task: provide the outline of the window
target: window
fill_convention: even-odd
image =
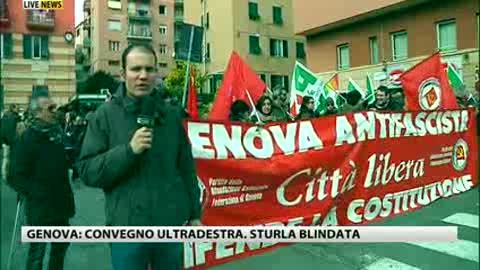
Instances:
[[[301,42],[297,42],[296,45],[296,57],[299,59],[305,59],[306,55],[305,50],[305,44]]]
[[[47,36],[27,35],[23,35],[23,53],[24,59],[38,59],[47,60],[49,56],[49,37]]]
[[[455,20],[447,20],[449,21],[445,21],[437,23],[437,39],[438,49],[442,51],[456,50],[457,46],[456,28],[456,24]]]
[[[164,5],[160,5],[159,8],[159,14],[162,15],[167,15],[167,7]]]
[[[116,60],[109,60],[108,63],[109,66],[118,66],[120,65],[120,61]]]
[[[288,58],[288,41],[286,40],[270,39],[270,55],[276,57],[281,57]]]
[[[168,29],[166,25],[162,25],[159,27],[159,31],[162,36],[166,36],[167,34]]]
[[[373,64],[378,64],[379,62],[379,51],[378,40],[376,36],[374,37],[370,37],[369,40],[370,58],[370,63]]]
[[[288,76],[278,75],[271,75],[271,89],[275,88],[276,86],[280,86],[287,87],[288,83]]]
[[[48,85],[32,85],[32,97],[47,96],[49,95],[49,92]]]
[[[251,35],[253,36],[249,36],[249,48],[250,54],[258,55],[261,54],[260,39],[259,35]]]
[[[207,43],[206,49],[205,60],[207,62],[211,61],[210,60],[210,43]]]
[[[206,17],[205,28],[208,29],[209,27],[209,14],[207,11]]]
[[[122,10],[121,9],[121,0],[108,0],[107,4],[110,9]]]
[[[408,37],[406,32],[402,31],[402,32],[393,33],[391,34],[392,50],[393,61],[396,61],[406,59],[408,56]]]
[[[167,68],[168,66],[169,65],[165,62],[159,62],[158,65],[159,68]]]
[[[168,54],[168,50],[167,45],[163,44],[161,44],[159,48],[160,55],[166,55]]]
[[[80,36],[80,29],[77,29],[76,34],[77,37]]]
[[[112,51],[119,51],[120,49],[120,42],[118,41],[109,41],[109,50]]]
[[[121,24],[120,20],[108,20],[108,30],[113,31],[121,31]]]
[[[283,23],[282,12],[282,8],[277,6],[274,6],[273,9],[273,23],[277,25],[282,25]]]
[[[8,33],[0,33],[0,59],[7,59],[12,57],[13,55],[13,45],[12,34]]]
[[[248,8],[249,16],[250,20],[258,20],[260,17],[258,9],[258,3],[251,0],[248,4]]]
[[[220,86],[222,82],[223,78],[223,74],[215,74],[211,76],[209,80],[209,87],[210,93],[214,94]]]
[[[341,70],[350,68],[350,59],[349,46],[348,44],[345,44],[337,46],[337,66],[338,70]]]

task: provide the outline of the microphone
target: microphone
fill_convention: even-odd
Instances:
[[[156,103],[154,98],[146,97],[142,100],[141,104],[141,108],[140,113],[137,117],[137,124],[141,127],[153,128],[155,125],[155,117]]]

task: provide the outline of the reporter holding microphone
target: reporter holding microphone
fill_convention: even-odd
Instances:
[[[77,165],[82,179],[87,185],[104,189],[105,194],[107,225],[118,226],[165,226],[200,225],[201,210],[200,199],[200,191],[197,181],[190,143],[183,127],[179,109],[166,104],[153,87],[156,76],[157,59],[154,51],[151,47],[143,45],[131,45],[122,54],[122,74],[125,82],[121,84],[112,99],[97,110],[89,123]],[[150,263],[153,270],[162,269],[183,269],[183,243],[111,243],[112,266],[114,270],[145,270]]]

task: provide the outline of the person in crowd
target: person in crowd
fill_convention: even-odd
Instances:
[[[335,107],[335,103],[332,97],[327,97],[325,102],[326,106],[325,104],[326,107],[324,115],[326,116],[330,115],[334,115],[338,113],[338,109]]]
[[[300,111],[296,118],[296,120],[306,120],[315,118],[319,117],[319,113],[315,111],[315,102],[312,96],[304,96],[302,100],[302,103],[300,107]]]
[[[18,112],[18,108],[16,104],[11,104],[8,111],[4,115],[2,118],[1,131],[0,130],[1,142],[6,145],[3,148],[3,154],[2,173],[2,177],[5,179],[9,177],[9,173],[12,169],[10,167],[12,163],[11,160],[12,152],[14,151],[13,147],[15,146],[15,142],[17,138],[17,126],[20,121],[20,116]]]
[[[290,115],[288,112],[288,106],[285,106],[285,102],[283,98],[282,97],[282,89],[277,89],[279,90],[274,91],[272,97],[272,116],[278,121],[288,121],[292,120]]]
[[[15,165],[12,170],[12,176],[8,180],[9,184],[19,193],[20,198],[25,201],[26,217],[27,224],[31,226],[69,226],[69,219],[75,215],[74,198],[68,176],[68,169],[70,165],[67,160],[62,138],[63,133],[62,124],[55,113],[56,105],[49,97],[42,96],[31,99],[30,108],[34,120],[18,140],[13,155]],[[31,243],[29,247],[26,270],[41,270],[46,248],[46,243]],[[49,260],[49,269],[56,270],[63,269],[65,255],[70,243],[52,243]]]
[[[390,91],[389,90],[386,86],[379,86],[376,91],[375,94],[375,103],[368,107],[369,110],[380,111],[402,111],[404,110],[401,104],[399,104],[396,100],[392,100]]]
[[[232,105],[230,111],[229,119],[230,121],[239,122],[247,122],[249,121],[250,113],[250,108],[247,104],[247,103],[242,100],[236,100]]]
[[[258,101],[255,107],[256,108],[256,112],[252,115],[251,120],[252,122],[257,123],[263,123],[263,124],[277,121],[278,120],[274,118],[272,114],[272,110],[273,100],[269,96],[263,95]]]
[[[200,189],[197,180],[191,146],[182,123],[181,115],[178,109],[164,102],[154,87],[154,83],[157,73],[157,57],[153,48],[148,45],[135,44],[126,48],[122,55],[122,75],[125,82],[120,85],[111,101],[100,107],[89,121],[80,156],[77,163],[81,179],[89,186],[101,188],[105,191],[107,225],[118,226],[164,226],[201,225]],[[152,270],[165,269],[183,269],[183,243],[111,243],[111,259],[114,270],[146,270],[149,263]],[[136,120],[145,108],[150,108],[153,103],[155,108],[146,126]]]

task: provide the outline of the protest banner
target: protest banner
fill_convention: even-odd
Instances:
[[[466,192],[478,185],[478,150],[475,117],[475,110],[468,110],[388,113],[372,112],[361,112],[320,118],[309,121],[270,124],[261,127],[237,123],[191,121],[185,123],[197,167],[197,174],[201,188],[204,212],[202,220],[205,225],[218,226],[250,225],[291,226],[363,225],[417,210],[430,204],[439,199]],[[198,243],[185,245],[185,268],[200,269],[265,252],[285,244],[265,243]]]

